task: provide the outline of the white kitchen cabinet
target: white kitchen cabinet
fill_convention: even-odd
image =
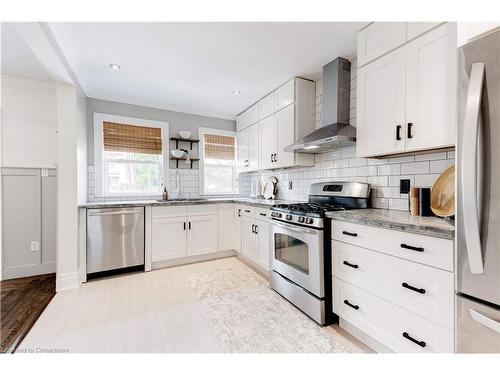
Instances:
[[[242,218],[241,213],[243,208],[239,205],[234,205],[234,242],[235,250],[239,253],[241,253],[242,245],[242,235],[241,237],[242,229]]]
[[[272,92],[266,96],[258,102],[259,110],[259,120],[265,119],[267,117],[271,115],[275,112],[275,92]]]
[[[376,22],[361,30],[358,35],[358,49],[357,64],[360,67],[390,51],[402,45],[406,42],[406,23],[402,22]]]
[[[218,219],[219,241],[219,250],[221,251],[225,250],[236,249],[235,242],[236,242],[235,238],[234,217],[234,204],[230,203],[226,204],[218,204]]]
[[[153,262],[184,257],[187,255],[187,236],[186,219],[185,215],[180,217],[153,217],[152,224],[152,259]]]
[[[405,89],[406,57],[404,49],[398,49],[358,69],[357,85],[357,157],[368,157],[393,153],[404,152],[405,146]]]
[[[456,82],[456,36],[454,24],[446,24],[431,31],[409,43],[406,47],[406,144],[405,151],[418,151],[437,147],[451,147],[455,145],[456,121],[456,98],[455,94]]]
[[[299,78],[293,78],[258,103],[260,107],[260,121],[242,131],[238,131],[239,154],[238,159],[239,172],[254,171],[260,169],[270,169],[297,166],[314,166],[314,156],[309,154],[303,154],[284,151],[284,148],[310,133],[314,131],[315,101],[315,82]]]
[[[236,117],[236,127],[237,131],[240,131],[246,128],[255,123],[259,120],[259,108],[258,104],[254,104]]]
[[[416,37],[417,37],[436,27],[442,23],[443,22],[408,22],[407,25],[407,41],[409,41]]]
[[[206,215],[188,216],[187,245],[187,254],[188,256],[204,254],[215,252],[218,250],[218,224],[217,215]]]
[[[456,42],[456,26],[452,23],[446,23],[425,33],[421,36],[389,53],[359,68],[357,81],[357,157],[373,157],[454,146],[455,142],[456,58],[455,46]]]
[[[269,250],[270,252],[269,233],[269,225],[266,221],[256,220],[256,226],[255,231],[257,232],[258,244],[258,261],[261,267],[266,270],[269,270],[270,264],[270,255]]]
[[[258,238],[255,232],[255,219],[247,216],[242,216],[242,234],[241,232],[242,239],[242,256],[246,258],[256,262],[258,259]]]
[[[278,111],[282,109],[295,102],[295,79],[292,79],[287,82],[278,88],[275,92],[275,96],[276,106],[275,110]]]

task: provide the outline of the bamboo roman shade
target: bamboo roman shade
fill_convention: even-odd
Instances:
[[[159,128],[146,127],[109,122],[103,122],[103,142],[105,151],[128,152],[148,154],[162,154],[162,142],[161,129]]]
[[[234,160],[235,156],[235,138],[232,136],[225,136],[210,134],[204,134],[204,152],[205,158],[215,159],[222,160]]]

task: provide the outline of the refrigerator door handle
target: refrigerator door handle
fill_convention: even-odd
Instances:
[[[484,273],[477,201],[477,153],[478,131],[480,116],[481,99],[483,87],[485,67],[483,63],[473,63],[471,70],[470,79],[467,97],[464,126],[463,140],[461,150],[462,168],[461,173],[463,216],[464,235],[471,274],[479,274]]]
[[[473,319],[484,326],[500,334],[500,322],[499,322],[488,317],[472,309],[469,309],[469,312],[472,318]]]

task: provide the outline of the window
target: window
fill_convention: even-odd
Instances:
[[[94,114],[96,189],[96,196],[150,196],[160,194],[164,179],[164,165],[168,165],[164,159],[168,152],[168,145],[163,134],[168,134],[168,124],[145,120],[100,114]]]
[[[199,132],[201,141],[200,148],[200,191],[204,194],[210,195],[235,194],[238,192],[237,182],[236,161],[236,137],[235,132],[212,129],[200,128]]]

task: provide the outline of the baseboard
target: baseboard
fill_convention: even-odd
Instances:
[[[153,262],[151,266],[152,270],[182,265],[199,262],[205,261],[234,256],[236,255],[236,250],[226,250],[213,253],[204,254],[186,257],[179,258]]]
[[[56,276],[56,292],[59,292],[65,290],[77,288],[80,286],[80,282],[79,273],[77,270],[76,272],[66,273],[57,273]]]
[[[339,326],[346,331],[366,345],[378,353],[394,353],[394,352],[378,341],[365,333],[359,329],[343,319],[339,317]]]
[[[2,280],[14,279],[17,278],[33,276],[47,274],[56,272],[56,263],[44,263],[46,264],[30,265],[25,266],[11,267],[2,270]]]

